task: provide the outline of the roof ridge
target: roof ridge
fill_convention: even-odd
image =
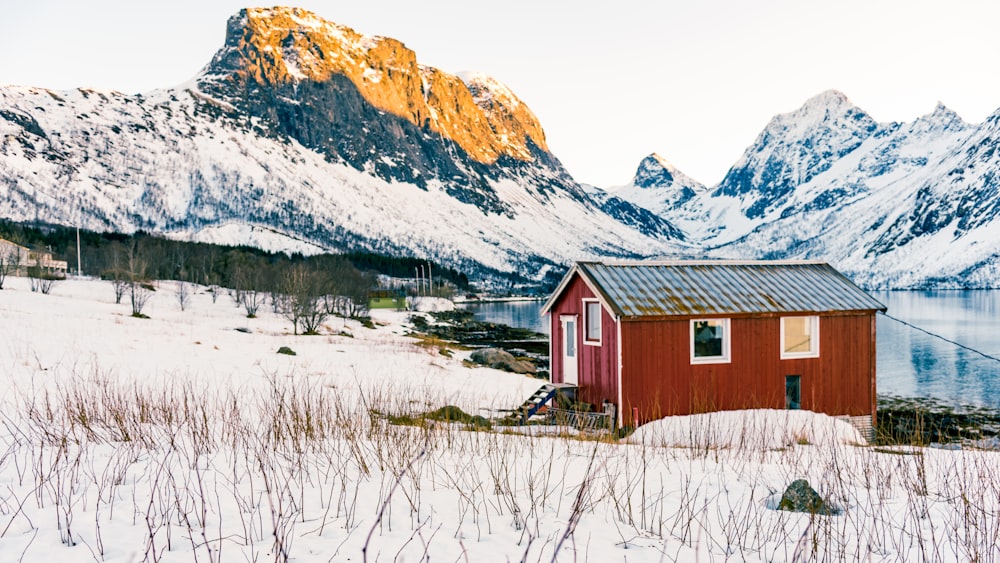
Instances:
[[[735,259],[678,259],[674,260],[651,260],[647,261],[635,260],[589,261],[581,261],[577,264],[623,267],[658,266],[691,266],[710,265],[727,266],[750,265],[754,266],[767,265],[829,265],[827,261],[819,260],[794,259],[790,260],[757,260]]]

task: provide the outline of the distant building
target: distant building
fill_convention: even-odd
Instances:
[[[46,249],[25,247],[4,239],[0,239],[0,259],[7,263],[12,260],[17,262],[17,266],[9,273],[18,276],[27,276],[31,268],[37,268],[41,275],[61,278],[65,277],[68,270],[68,265],[66,261],[54,259],[51,252]]]
[[[369,293],[369,309],[387,309],[406,310],[406,295],[404,290],[400,289],[383,289],[381,290],[374,290]]]
[[[815,262],[682,261],[643,263],[577,262],[542,308],[550,317],[552,383],[577,385],[577,397],[599,411],[608,403],[616,405],[619,424],[630,426],[670,415],[754,408],[805,409],[846,418],[863,430],[871,430],[876,411],[875,364],[876,313],[886,308],[827,264]]]

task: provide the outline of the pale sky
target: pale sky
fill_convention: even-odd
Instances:
[[[939,100],[970,122],[979,122],[1000,107],[1000,31],[1000,1],[846,0],[819,2],[792,0],[681,2],[512,0],[484,3],[461,1],[360,1],[302,0],[294,4],[363,33],[397,38],[415,51],[420,62],[448,72],[483,71],[506,83],[539,117],[552,150],[578,181],[605,187],[628,183],[642,157],[655,151],[698,181],[714,186],[775,114],[791,111],[822,90],[838,89],[879,121],[908,121],[932,111]],[[0,83],[67,89],[82,86],[136,93],[183,83],[199,71],[223,44],[227,18],[249,3],[226,0],[147,2],[132,0],[6,0],[0,15]]]

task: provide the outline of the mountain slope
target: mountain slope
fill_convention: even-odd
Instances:
[[[861,284],[884,288],[955,287],[1000,287],[1000,111],[978,126],[965,123],[954,112],[939,104],[933,112],[910,123],[877,123],[838,92],[826,92],[807,101],[800,110],[775,117],[719,184],[662,211],[663,217],[686,232],[691,243],[718,257],[823,259],[832,263]]]
[[[706,187],[683,173],[658,154],[652,153],[641,161],[631,183],[608,191],[623,200],[631,202],[657,214],[662,215],[694,198],[697,194],[705,191]]]
[[[96,229],[126,231],[141,229],[183,237],[236,243],[247,242],[248,227],[288,236],[290,249],[359,249],[430,257],[453,266],[539,278],[572,259],[604,255],[635,257],[670,251],[678,234],[663,218],[647,217],[649,225],[618,221],[618,216],[642,216],[642,211],[622,201],[627,212],[611,216],[575,182],[546,147],[544,133],[531,111],[500,82],[478,74],[462,78],[418,64],[415,54],[395,39],[366,37],[297,8],[245,9],[229,20],[225,45],[193,81],[180,87],[134,96],[86,90],[54,92],[38,88],[0,87],[0,196],[9,202],[3,215],[14,220],[40,219]]]

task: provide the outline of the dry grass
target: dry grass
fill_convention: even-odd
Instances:
[[[781,560],[939,560],[988,561],[1000,558],[1000,480],[996,452],[930,452],[911,456],[835,443],[804,443],[800,435],[776,452],[762,446],[762,430],[749,422],[736,446],[716,447],[709,428],[693,428],[686,447],[666,447],[581,438],[578,434],[530,437],[510,432],[467,431],[463,425],[440,420],[405,426],[372,412],[409,412],[414,404],[444,404],[440,397],[415,397],[398,389],[336,390],[300,377],[272,377],[264,390],[225,388],[212,392],[189,384],[162,386],[125,383],[106,375],[78,376],[55,390],[22,392],[1,420],[0,473],[8,479],[0,491],[0,541],[22,541],[25,561],[32,559],[31,539],[38,529],[56,527],[61,543],[86,551],[99,561],[131,549],[144,561],[188,559],[200,561],[289,561],[321,550],[325,558],[375,560],[496,560],[497,538],[505,538],[520,561],[595,560],[612,546],[635,558],[671,561],[728,559]],[[803,515],[770,510],[768,502],[787,482],[804,477],[843,513],[839,516]]]

